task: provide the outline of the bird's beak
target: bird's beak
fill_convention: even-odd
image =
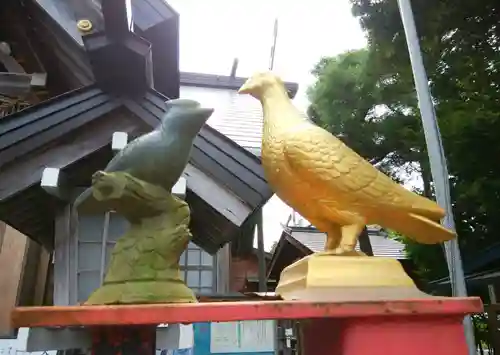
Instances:
[[[251,89],[250,80],[247,80],[240,88],[238,91],[239,94],[247,94],[251,93]]]
[[[205,122],[210,118],[214,111],[214,109],[212,108],[208,108],[202,107],[197,109],[203,114],[201,115],[205,118]]]

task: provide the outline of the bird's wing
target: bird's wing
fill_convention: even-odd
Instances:
[[[405,210],[409,212],[415,212],[416,204],[421,203],[423,199],[419,196],[407,190],[379,171],[338,139],[323,129],[312,124],[307,124],[288,131],[283,139],[285,143],[284,153],[290,169],[300,175],[302,180],[330,194],[341,196],[349,200],[349,205],[378,208],[384,206],[391,209],[396,208],[400,211]]]
[[[137,149],[139,147],[143,144],[144,141],[147,141],[154,131],[147,134],[141,136],[135,139],[130,142],[120,151],[116,154],[108,164],[105,169],[106,172],[121,171],[126,171],[129,167],[130,161],[135,159],[131,159],[131,154],[136,155],[140,153]],[[140,158],[139,156],[134,158]]]

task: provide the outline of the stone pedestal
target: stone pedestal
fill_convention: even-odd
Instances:
[[[407,299],[429,298],[430,296],[420,291],[414,284],[411,278],[407,275],[399,262],[395,259],[378,257],[370,257],[357,253],[350,255],[335,255],[324,252],[310,255],[290,265],[283,270],[276,291],[284,300],[296,300],[342,302],[361,301],[381,301]]]
[[[466,312],[458,307],[454,299],[433,297],[422,292],[418,289],[397,260],[388,258],[370,257],[354,252],[347,255],[336,255],[325,252],[310,255],[283,269],[276,292],[286,300],[296,300],[314,302],[320,307],[321,303],[337,304],[341,313],[342,305],[355,303],[359,306],[342,313],[342,317],[328,317],[308,320],[301,322],[302,337],[302,348],[305,354],[357,355],[361,354],[382,355],[440,355],[444,354],[467,355],[468,351],[463,328],[463,318]],[[373,309],[365,308],[366,304],[373,304]],[[403,308],[406,312],[400,312],[399,307]]]

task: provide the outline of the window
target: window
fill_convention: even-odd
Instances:
[[[187,249],[181,256],[179,261],[181,272],[187,285],[197,293],[204,294],[209,294],[216,291],[216,274],[214,270],[216,270],[216,258],[204,251],[192,242],[190,242]]]
[[[76,298],[71,303],[83,302],[87,300],[91,293],[102,284],[111,256],[112,250],[118,238],[124,234],[128,228],[129,223],[125,218],[113,212],[100,215],[79,215],[78,237],[75,257],[76,261]],[[179,260],[181,275],[186,283],[195,293],[208,294],[216,292],[216,258],[203,250],[193,243],[189,243],[188,247]]]
[[[103,247],[103,241],[105,238],[105,225],[109,220],[109,214],[104,215],[81,215],[78,227],[78,234],[76,260],[77,284],[77,302],[84,302],[96,288],[98,288],[102,282],[105,267],[102,255],[105,250]]]

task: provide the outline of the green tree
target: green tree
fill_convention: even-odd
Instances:
[[[383,72],[375,63],[369,50],[362,49],[345,53],[333,58],[323,58],[312,70],[317,79],[316,83],[309,89],[308,93],[311,104],[308,112],[313,121],[327,129],[341,139],[365,158],[385,172],[397,179],[402,169],[408,174],[427,167],[426,152],[414,94],[412,87],[400,80],[398,73]],[[427,168],[425,174],[424,193],[430,196],[430,175]]]
[[[500,165],[494,163],[500,154],[500,105],[499,98],[500,80],[498,71],[500,42],[500,28],[497,24],[500,5],[490,0],[478,4],[447,1],[428,2],[423,0],[412,0],[415,17],[447,156],[451,178],[453,206],[460,243],[465,255],[464,259],[497,240],[500,224],[497,215],[500,208]],[[334,58],[323,58],[312,71],[318,80],[309,91],[311,106],[309,113],[312,119],[338,136],[367,159],[393,175],[404,169],[418,169],[424,181],[423,194],[432,196],[430,172],[413,85],[413,79],[397,2],[392,0],[352,0],[354,14],[358,17],[369,38],[368,49],[346,53]],[[423,246],[406,241],[408,254],[417,262],[424,277],[432,279],[448,274],[440,246]]]

